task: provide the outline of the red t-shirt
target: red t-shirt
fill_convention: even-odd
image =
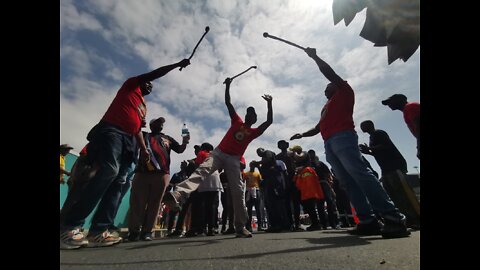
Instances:
[[[302,201],[314,198],[315,199],[324,199],[325,197],[319,181],[318,176],[315,171],[312,167],[305,167],[293,177],[293,181],[294,181],[296,186],[300,191]]]
[[[241,164],[246,165],[246,161],[243,155],[240,157],[240,163],[243,163]]]
[[[326,140],[336,133],[342,131],[350,130],[354,131],[353,113],[354,101],[354,94],[353,90],[346,81],[339,84],[337,90],[324,106],[321,112],[321,117],[317,125],[319,128],[323,139]]]
[[[209,152],[205,151],[206,150],[202,150],[200,151],[199,151],[195,159],[195,163],[197,166],[204,162],[205,159],[209,156]]]
[[[146,113],[146,106],[140,87],[138,77],[133,77],[126,80],[120,89],[104,115],[102,120],[119,127],[125,132],[135,135],[140,131],[142,119],[145,119]]]
[[[415,119],[420,116],[420,104],[416,102],[411,102],[406,104],[403,110],[403,113],[404,119],[408,127],[413,135],[417,138],[417,130],[415,129],[414,120]]]
[[[244,125],[244,123],[238,114],[235,114],[231,120],[231,126],[222,140],[218,146],[219,149],[223,152],[230,155],[235,155],[242,156],[244,153],[249,143],[256,138],[261,135],[260,131],[256,128],[251,128]]]
[[[88,145],[89,144],[85,145],[82,149],[79,154],[82,155],[86,155],[87,153],[87,149]]]

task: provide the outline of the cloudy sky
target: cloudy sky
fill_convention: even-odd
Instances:
[[[332,0],[261,0],[256,1],[234,0],[173,1],[163,0],[60,0],[60,143],[70,143],[77,152],[87,143],[86,134],[102,117],[121,85],[126,79],[178,61],[189,56],[208,25],[210,29],[191,60],[191,65],[181,71],[176,69],[153,82],[153,92],[146,97],[148,111],[147,122],[162,115],[166,120],[164,132],[181,142],[181,128],[184,122],[188,125],[191,135],[190,145],[183,154],[172,153],[171,172],[178,172],[180,160],[194,158],[193,145],[207,141],[216,147],[231,124],[224,101],[224,78],[233,76],[253,65],[259,66],[233,81],[231,87],[231,102],[242,119],[247,106],[255,106],[258,116],[257,126],[266,120],[267,105],[261,97],[265,92],[273,96],[274,121],[262,136],[252,142],[245,153],[246,162],[256,159],[255,148],[262,147],[278,152],[277,141],[283,139],[288,140],[293,134],[306,131],[318,123],[321,109],[327,100],[323,93],[328,80],[319,71],[314,61],[302,50],[261,35],[265,32],[317,50],[317,55],[327,62],[355,91],[354,121],[360,142],[368,142],[368,135],[361,132],[359,125],[364,120],[371,119],[378,129],[385,130],[407,160],[409,173],[416,173],[414,166],[420,167],[416,154],[416,142],[405,124],[401,111],[392,111],[380,102],[394,93],[404,93],[410,101],[420,101],[420,49],[406,62],[399,60],[387,65],[387,47],[376,47],[359,36],[365,20],[365,10],[358,14],[347,28],[343,22],[333,26]],[[323,141],[320,135],[290,142],[291,146],[299,143],[305,150],[315,149],[321,160],[325,161]],[[379,168],[373,158],[367,157],[378,172]]]

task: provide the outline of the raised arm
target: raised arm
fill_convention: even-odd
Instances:
[[[303,133],[298,133],[292,136],[290,139],[291,140],[299,139],[305,137],[309,137],[317,135],[320,131],[319,127],[318,125],[313,128]]]
[[[339,83],[343,81],[343,79],[335,73],[335,72],[327,63],[317,56],[315,48],[311,48],[309,47],[305,49],[305,51],[309,57],[311,57],[317,64],[320,70],[325,77],[331,82],[335,84]]]
[[[177,153],[183,153],[185,151],[190,139],[190,135],[185,135],[187,136],[182,137],[182,142],[181,146],[178,142],[175,141],[175,143],[171,144],[171,149]],[[173,138],[172,139],[173,141]]]
[[[258,129],[262,134],[273,122],[273,116],[272,101],[273,99],[271,95],[268,95],[266,94],[261,97],[267,101],[268,112],[267,110],[267,120],[258,127]]]
[[[165,75],[172,70],[178,67],[180,67],[184,68],[190,64],[190,62],[188,59],[184,59],[179,62],[174,64],[163,66],[152,71],[147,73],[142,74],[138,76],[141,84],[142,83],[149,82],[159,78]]]
[[[226,78],[225,81],[226,86],[225,91],[225,103],[227,107],[230,117],[231,119],[236,113],[236,112],[232,104],[231,105],[230,90],[230,85],[232,81],[230,78]]]

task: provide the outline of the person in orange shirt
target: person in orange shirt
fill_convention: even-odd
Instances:
[[[296,169],[296,173],[293,179],[297,188],[300,190],[301,198],[301,203],[304,209],[308,214],[311,221],[311,225],[306,229],[309,231],[321,230],[321,226],[320,224],[318,215],[315,207],[318,200],[324,200],[324,194],[321,188],[319,181],[318,176],[315,171],[315,169],[309,166],[309,158],[307,152],[303,152],[300,154],[295,153],[294,157],[297,168]]]

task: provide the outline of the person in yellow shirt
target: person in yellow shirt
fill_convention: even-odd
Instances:
[[[261,202],[260,185],[262,178],[259,172],[255,170],[255,162],[250,162],[249,166],[251,170],[244,172],[244,176],[246,181],[246,203],[248,218],[246,225],[245,224],[246,229],[252,232],[252,207],[255,206],[257,221],[260,225],[262,220]],[[262,230],[261,226],[258,226],[258,230]]]
[[[68,176],[70,176],[70,172],[65,169],[65,157],[70,151],[70,150],[74,148],[67,144],[64,144],[60,145],[60,184],[65,184],[65,175]]]

